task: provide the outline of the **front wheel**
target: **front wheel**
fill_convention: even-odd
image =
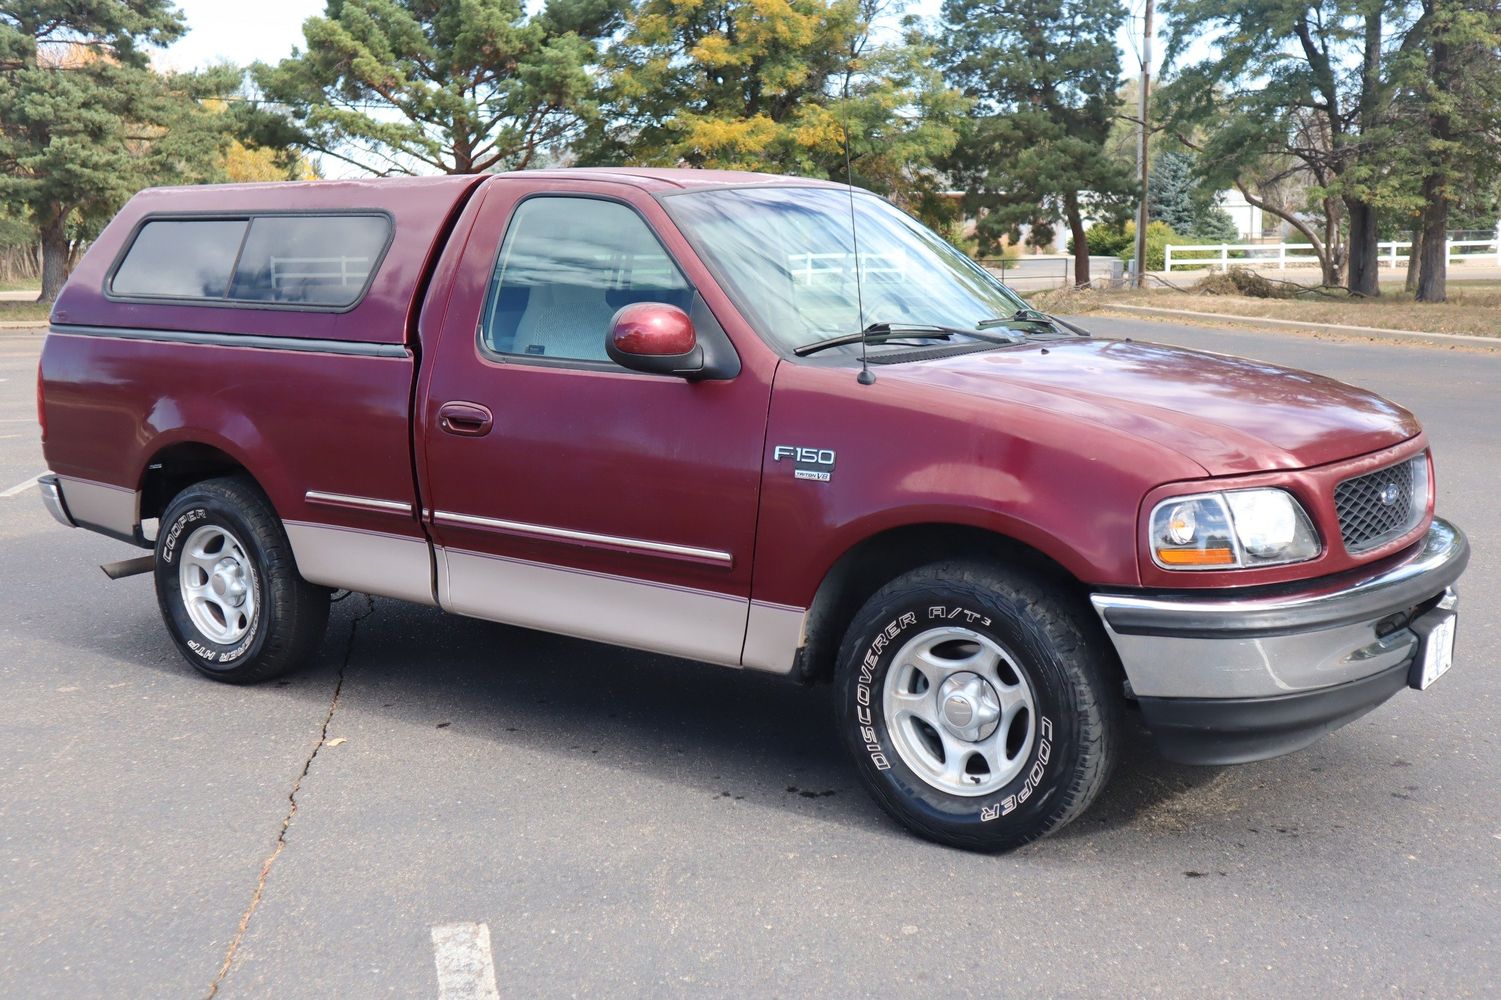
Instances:
[[[310,658],[318,649],[329,615],[329,591],[301,579],[283,526],[264,494],[246,477],[226,477],[193,484],[172,500],[163,516],[156,546],[155,583],[162,617],[181,655],[202,673],[216,680],[238,684],[254,683],[281,674]]]
[[[1120,727],[1120,697],[1110,683],[1115,671],[1101,639],[1062,589],[1039,578],[986,565],[956,562],[937,564],[906,573],[875,593],[855,617],[842,644],[836,675],[840,724],[864,784],[883,808],[908,828],[930,840],[972,850],[1003,851],[1041,837],[1083,812],[1105,784],[1115,759]]]

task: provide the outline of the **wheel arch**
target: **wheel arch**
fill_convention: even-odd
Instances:
[[[804,616],[803,639],[792,674],[804,682],[831,680],[844,630],[862,605],[881,587],[903,573],[931,563],[957,558],[985,560],[1024,569],[1059,585],[1082,601],[1088,601],[1085,585],[1061,563],[1037,547],[992,529],[955,522],[924,522],[891,527],[867,536],[846,549],[826,571]]]
[[[139,497],[139,519],[160,517],[174,497],[188,487],[205,480],[228,475],[244,475],[265,493],[265,486],[229,442],[211,442],[198,437],[186,436],[170,441],[158,441],[136,480]]]

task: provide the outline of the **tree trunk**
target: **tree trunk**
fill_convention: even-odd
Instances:
[[[1308,239],[1319,261],[1324,284],[1338,284],[1338,264],[1331,256],[1329,247],[1306,221],[1297,214],[1275,205],[1254,195],[1240,178],[1235,178],[1235,185],[1247,203],[1278,218]],[[1197,151],[1199,147],[1184,142]],[[1285,232],[1281,238],[1287,239]]]
[[[1420,220],[1418,225],[1414,226],[1411,233],[1411,247],[1408,254],[1407,268],[1404,289],[1407,293],[1411,294],[1415,292],[1417,288],[1423,240],[1423,228]]]
[[[1447,226],[1449,209],[1449,182],[1453,175],[1449,146],[1453,131],[1453,122],[1442,101],[1434,99],[1438,94],[1451,94],[1453,68],[1450,47],[1444,40],[1436,39],[1432,45],[1430,63],[1432,85],[1436,93],[1430,97],[1429,126],[1430,139],[1429,168],[1422,185],[1423,203],[1422,218],[1423,242],[1416,298],[1419,302],[1445,302],[1448,259]]]
[[[1345,271],[1346,251],[1341,232],[1341,210],[1343,205],[1339,198],[1327,197],[1324,200],[1325,217],[1324,224],[1324,243],[1327,253],[1322,263],[1323,271],[1323,284],[1332,287],[1340,286]]]
[[[1079,207],[1076,193],[1070,192],[1065,195],[1065,214],[1074,243],[1074,283],[1076,287],[1087,287],[1090,283],[1090,256],[1085,229]],[[1143,262],[1137,262],[1138,271],[1141,271]]]
[[[61,212],[42,228],[42,267],[41,271],[42,287],[38,302],[51,303],[56,299],[67,279],[69,250],[66,227],[67,212]]]
[[[1349,224],[1347,287],[1351,293],[1371,297],[1380,296],[1379,277],[1379,244],[1375,209],[1370,203],[1351,198],[1346,200]]]
[[[1442,302],[1446,300],[1448,198],[1444,191],[1442,179],[1436,174],[1430,174],[1424,179],[1423,192],[1424,199],[1422,247],[1416,299],[1421,302]]]
[[[1350,293],[1370,297],[1380,296],[1379,271],[1379,239],[1375,207],[1369,200],[1347,195],[1344,200],[1348,216],[1348,232],[1346,286]],[[1364,25],[1364,44],[1360,91],[1357,108],[1357,121],[1362,143],[1369,142],[1379,124],[1380,110],[1383,5],[1378,4],[1367,8]],[[1360,160],[1375,154],[1367,152],[1357,154]]]
[[[1321,261],[1321,284],[1327,287],[1338,287],[1341,283],[1342,262],[1337,255],[1341,249],[1336,245]]]

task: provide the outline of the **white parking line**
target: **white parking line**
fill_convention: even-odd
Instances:
[[[431,933],[436,963],[440,1000],[499,1000],[488,926],[483,923],[458,923],[433,927]]]
[[[24,482],[10,488],[0,493],[0,498],[8,499],[14,497],[36,485],[39,479],[41,474],[39,474]]]

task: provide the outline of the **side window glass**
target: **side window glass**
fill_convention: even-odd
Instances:
[[[362,292],[390,234],[390,222],[382,216],[285,216],[254,218],[241,251],[229,297],[238,301],[344,306],[352,305]]]
[[[643,219],[629,207],[614,202],[574,197],[540,197],[523,201],[512,216],[492,279],[479,331],[483,344],[493,353],[609,363],[604,347],[610,319],[622,306],[638,302],[664,302],[689,310],[694,292]]]
[[[114,275],[111,287],[114,294],[212,299],[225,296],[235,259],[248,224],[246,219],[232,220],[162,220],[149,222],[140,229],[128,253]]]
[[[349,307],[359,300],[381,258],[391,235],[391,223],[385,215],[258,215],[247,219],[158,219],[142,226],[112,277],[113,294],[252,304],[265,303],[310,307]]]

